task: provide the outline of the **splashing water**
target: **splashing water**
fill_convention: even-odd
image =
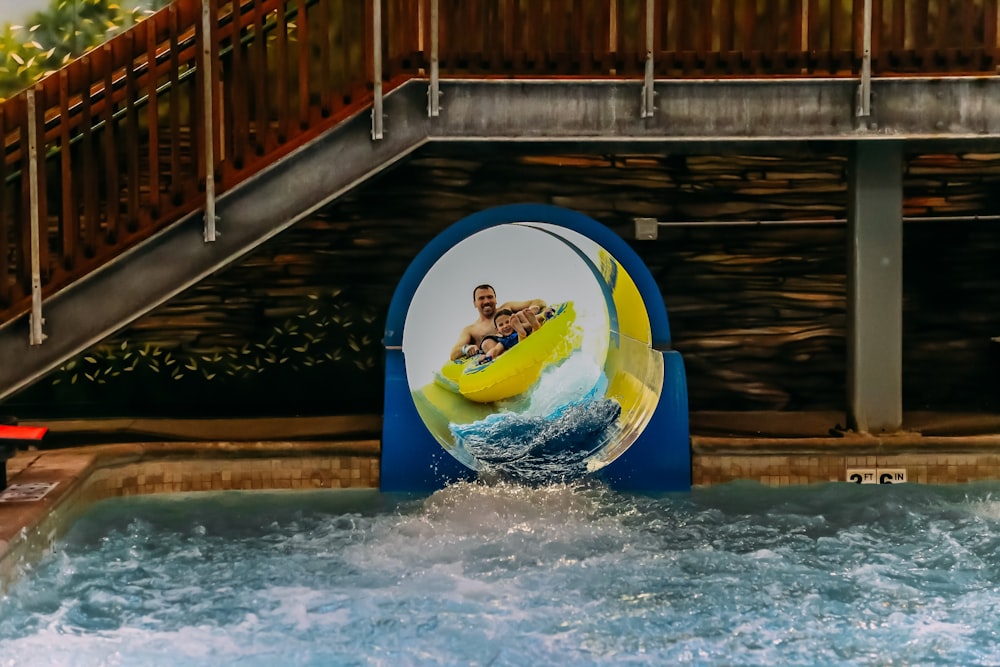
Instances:
[[[469,427],[453,426],[453,432],[468,452],[483,464],[481,474],[495,474],[523,482],[545,483],[582,477],[587,471],[586,460],[598,446],[593,443],[606,443],[608,432],[616,422],[621,412],[620,404],[610,399],[588,398],[581,401],[567,405],[551,415],[544,417],[533,417],[510,413],[494,415]]]
[[[776,490],[744,482],[666,496],[621,495],[595,483],[534,485],[461,483],[427,496],[387,496],[374,491],[190,494],[123,499],[100,503],[75,525],[50,556],[24,575],[0,602],[0,665],[618,665],[622,664],[777,665],[967,665],[1000,663],[993,629],[1000,606],[1000,485],[866,487],[840,483]]]
[[[502,411],[470,424],[450,424],[450,431],[458,447],[479,462],[482,476],[497,476],[525,483],[548,483],[569,480],[587,475],[587,459],[609,443],[619,430],[618,421],[622,411],[618,401],[604,397],[608,382],[593,360],[583,355],[573,355],[561,364],[547,369],[536,389],[524,397],[508,403]]]

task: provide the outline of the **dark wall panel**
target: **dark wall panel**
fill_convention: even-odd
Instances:
[[[675,345],[686,361],[692,410],[841,410],[845,403],[846,160],[834,147],[818,146],[789,155],[695,155],[556,152],[543,146],[491,145],[429,147],[272,240],[236,264],[196,286],[70,362],[9,401],[4,410],[23,417],[84,415],[187,416],[327,414],[382,411],[382,335],[386,310],[398,279],[423,245],[454,221],[490,206],[520,202],[550,203],[584,212],[630,240],[636,216],[663,220],[657,241],[631,241],[657,279],[667,305]],[[998,345],[989,339],[1000,334],[999,222],[907,222],[904,234],[904,401],[908,409],[1000,409]],[[916,216],[988,214],[1000,211],[1000,156],[908,156],[905,213]],[[809,224],[770,224],[798,220],[815,221]]]

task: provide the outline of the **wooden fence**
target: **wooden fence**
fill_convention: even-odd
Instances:
[[[205,208],[216,192],[223,192],[375,100],[374,92],[431,72],[431,45],[438,43],[439,76],[642,78],[650,53],[655,77],[747,77],[858,76],[863,63],[865,0],[357,0],[177,0],[169,6],[0,105],[0,324],[26,312],[36,303],[187,214]],[[997,62],[997,0],[871,0],[871,75],[931,73],[966,74],[995,73]],[[375,26],[381,27],[377,53]]]

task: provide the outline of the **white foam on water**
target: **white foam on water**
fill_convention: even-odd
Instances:
[[[1000,608],[1000,524],[990,504],[1000,485],[946,488],[909,485],[886,489],[862,489],[840,483],[785,490],[740,483],[663,496],[622,495],[594,483],[532,486],[461,483],[426,496],[385,496],[376,493],[210,494],[197,498],[124,499],[96,505],[47,559],[0,600],[0,665],[185,665],[682,664],[774,664],[996,664],[1000,658],[992,630]]]

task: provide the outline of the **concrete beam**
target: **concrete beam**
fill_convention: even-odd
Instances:
[[[823,141],[904,139],[913,140],[1000,139],[1000,77],[954,77],[942,79],[873,79],[871,117],[856,119],[856,79],[674,80],[656,82],[656,109],[650,118],[641,117],[642,81],[610,80],[443,80],[442,114],[431,126],[432,140],[605,141],[626,140],[634,142]]]
[[[902,170],[902,142],[857,142],[850,152],[848,183],[848,244],[847,299],[847,372],[848,426],[859,433],[897,432],[902,424]]]

